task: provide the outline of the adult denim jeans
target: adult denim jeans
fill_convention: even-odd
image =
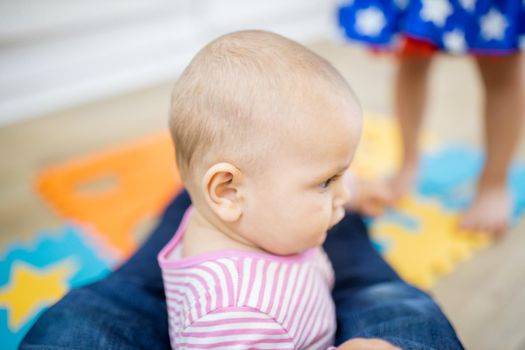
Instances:
[[[96,349],[118,350],[127,349],[169,349],[168,325],[161,273],[156,260],[157,254],[175,232],[190,201],[188,194],[184,191],[167,207],[158,225],[146,242],[130,259],[114,272],[101,281],[72,290],[57,303],[42,314],[23,340],[20,350]],[[459,349],[463,348],[454,330],[441,310],[429,295],[406,283],[394,272],[373,248],[361,217],[355,214],[347,214],[345,218],[330,231],[324,246],[335,270],[336,278],[333,296],[336,305],[337,323],[336,344],[355,337],[382,338],[404,349]]]

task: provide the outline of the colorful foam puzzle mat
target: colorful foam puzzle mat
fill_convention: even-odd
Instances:
[[[95,233],[105,241],[108,246],[125,256],[131,253],[137,244],[132,228],[147,216],[156,216],[181,185],[180,179],[176,170],[171,142],[166,132],[148,137],[125,146],[87,156],[45,171],[38,177],[37,188],[43,196],[60,215],[92,226]],[[443,274],[451,271],[459,262],[464,261],[489,243],[487,236],[467,234],[458,230],[457,225],[460,210],[471,200],[473,184],[482,162],[481,152],[462,145],[450,145],[440,141],[435,135],[427,133],[422,136],[424,154],[420,178],[414,192],[399,202],[398,206],[370,224],[372,237],[388,261],[409,281],[427,289]],[[352,168],[357,175],[365,178],[389,176],[395,169],[400,159],[400,144],[396,127],[392,118],[369,116],[365,120],[362,140]],[[523,166],[512,168],[511,183],[515,204],[515,219],[521,214],[525,205]],[[104,185],[104,179],[112,179],[109,185]]]
[[[0,336],[2,349],[16,349],[20,341],[42,311],[55,302],[70,289],[99,279],[108,274],[114,261],[110,256],[110,252],[105,252],[106,248],[98,243],[79,226],[71,224],[67,225],[57,230],[38,233],[32,241],[23,243],[15,242],[6,247],[0,254]]]
[[[136,248],[137,240],[133,234],[135,228],[142,222],[157,216],[177,190],[181,188],[181,182],[176,168],[173,148],[168,132],[158,133],[123,146],[89,155],[43,171],[36,180],[36,187],[45,200],[57,211],[60,216],[91,225],[93,231],[122,257],[128,256]]]

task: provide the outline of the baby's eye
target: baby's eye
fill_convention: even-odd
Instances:
[[[335,176],[321,183],[320,186],[323,190],[324,189],[328,188],[331,183],[335,180],[337,176]]]

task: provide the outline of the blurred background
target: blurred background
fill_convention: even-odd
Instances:
[[[137,150],[156,149],[150,136],[162,143],[167,122],[169,95],[173,83],[194,54],[205,44],[219,35],[239,29],[264,29],[276,32],[301,42],[333,63],[354,87],[367,115],[386,120],[392,119],[392,82],[395,72],[395,57],[388,55],[377,55],[356,44],[345,42],[335,20],[336,2],[326,0],[252,1],[230,0],[88,0],[0,0],[0,341],[6,349],[13,348],[42,310],[71,287],[92,281],[106,274],[138,244],[155,223],[156,215],[172,194],[170,184],[140,218],[127,226],[133,244],[119,246],[119,240],[104,241],[104,233],[91,235],[91,231],[101,231],[96,212],[92,223],[69,202],[68,189],[59,186],[81,179],[75,169],[94,173],[94,163],[102,174],[112,159],[128,172],[141,171],[132,163],[142,156]],[[525,284],[524,223],[522,218],[500,242],[465,258],[431,284],[431,290],[451,320],[468,349],[525,349]],[[469,58],[440,55],[432,68],[425,128],[438,143],[457,143],[480,150],[482,138],[482,94],[479,78]],[[82,189],[90,201],[98,194],[110,195],[108,188],[115,185],[115,177],[109,176]],[[63,278],[54,290],[36,288],[39,277]],[[525,145],[522,140],[516,156],[517,162],[525,162]],[[91,202],[108,213],[118,209]],[[144,188],[155,186],[156,181],[146,177]],[[141,216],[125,212],[123,218]]]
[[[0,5],[1,18],[0,39],[2,51],[1,61],[2,71],[1,83],[0,120],[2,124],[29,116],[48,112],[105,97],[173,80],[199,48],[216,36],[241,28],[268,28],[298,39],[305,39],[324,36],[335,24],[332,17],[333,4],[328,1],[288,1],[284,3],[274,0],[261,2],[189,0],[168,1],[164,0],[92,1],[88,2],[53,0],[39,1],[23,0],[19,1],[2,1]]]

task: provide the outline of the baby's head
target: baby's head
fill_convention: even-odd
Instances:
[[[323,243],[329,228],[342,219],[344,213],[343,204],[348,200],[349,194],[341,179],[352,159],[359,139],[361,126],[361,110],[354,94],[344,79],[331,64],[302,45],[278,35],[262,31],[241,31],[222,36],[204,47],[194,58],[174,87],[170,115],[170,128],[174,140],[178,167],[195,209],[208,223],[231,237],[248,245],[279,255],[295,254]]]

